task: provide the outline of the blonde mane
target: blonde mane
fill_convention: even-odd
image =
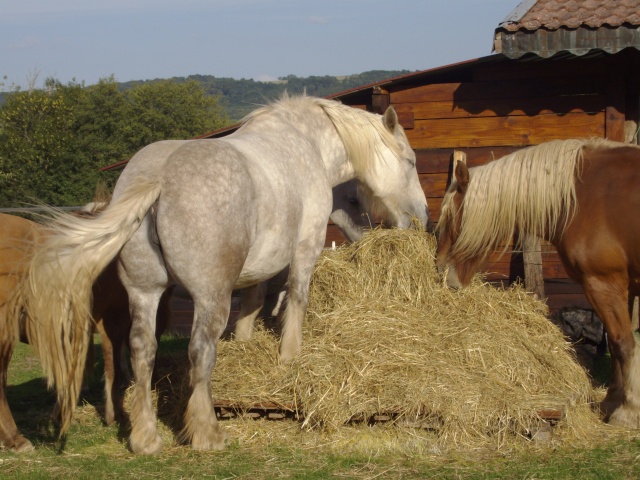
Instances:
[[[460,233],[451,255],[461,260],[479,256],[486,257],[501,244],[506,250],[517,229],[536,237],[551,236],[562,233],[573,216],[576,209],[575,178],[580,175],[584,146],[605,147],[611,142],[572,139],[552,141],[518,151],[482,166],[470,169],[470,181],[463,203]],[[440,227],[455,220],[457,215],[452,200],[457,184],[454,180],[443,202]],[[523,239],[522,235],[518,240],[518,248]]]
[[[350,162],[358,178],[366,177],[379,148],[381,143],[392,151],[396,158],[401,158],[401,148],[393,133],[386,128],[381,116],[369,112],[344,105],[334,100],[325,99],[303,95],[289,96],[286,92],[281,98],[248,114],[241,122],[245,124],[258,117],[279,109],[294,110],[317,106],[321,108],[332,122],[345,147]]]

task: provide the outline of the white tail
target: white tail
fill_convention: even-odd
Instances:
[[[58,212],[48,226],[48,233],[44,241],[36,247],[30,265],[28,278],[21,287],[27,319],[27,332],[29,339],[39,356],[50,387],[55,384],[57,393],[62,435],[68,428],[79,396],[91,328],[92,288],[98,276],[136,231],[150,207],[159,196],[160,186],[158,182],[138,178],[100,214],[94,217],[86,218]]]

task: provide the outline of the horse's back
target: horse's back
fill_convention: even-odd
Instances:
[[[8,289],[12,289],[16,284],[19,275],[22,275],[27,267],[28,258],[39,236],[40,225],[20,217],[0,213],[0,281],[2,286],[3,298],[9,293]]]
[[[130,159],[118,180],[113,193],[114,200],[135,181],[140,177],[147,178],[153,178],[163,171],[164,164],[173,152],[190,140],[164,140],[147,145],[140,150]]]
[[[640,233],[640,220],[637,215],[640,210],[640,148],[632,146],[622,146],[611,149],[586,148],[584,163],[576,183],[576,194],[579,205],[578,215],[582,215],[589,221],[602,223],[618,233],[621,238],[637,238]]]
[[[35,239],[36,231],[39,227],[36,223],[18,216],[0,213],[0,236],[3,246],[9,242],[13,244],[17,241],[31,240]],[[20,244],[24,242],[16,242]]]
[[[309,223],[308,217],[318,217],[317,225],[325,225],[331,206],[331,194],[329,186],[320,179],[321,188],[313,185],[314,170],[307,168],[308,179],[301,179],[303,169],[294,167],[268,148],[260,155],[253,148],[244,148],[246,144],[242,139],[198,140],[182,145],[170,154],[164,165],[161,176],[162,192],[157,205],[156,226],[165,259],[170,264],[191,265],[194,254],[201,260],[195,263],[212,270],[237,271],[238,280],[234,287],[241,288],[267,279],[289,265],[297,243],[303,239]],[[316,214],[311,204],[315,201],[321,205]],[[314,195],[314,187],[321,191]],[[218,252],[225,252],[223,260]]]
[[[585,270],[587,264],[595,269],[606,263],[612,268],[623,270],[629,268],[631,273],[640,271],[640,215],[640,148],[633,146],[617,146],[613,148],[593,147],[586,146],[584,152],[584,162],[580,171],[577,175],[576,188],[576,199],[578,207],[575,216],[568,226],[559,247],[569,261],[569,266],[581,262],[580,268]]]

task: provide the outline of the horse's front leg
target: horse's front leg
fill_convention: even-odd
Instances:
[[[585,279],[583,283],[585,294],[603,322],[608,336],[609,347],[612,358],[612,378],[606,397],[601,405],[601,409],[609,423],[634,428],[640,428],[640,349],[636,343],[631,327],[631,323],[628,310],[626,279],[623,275],[613,275],[606,278],[593,276]]]
[[[253,286],[242,289],[240,300],[240,311],[238,319],[235,325],[234,334],[236,340],[245,341],[250,339],[253,331],[255,320],[263,307],[266,294],[267,282],[262,282]]]
[[[280,357],[282,361],[289,361],[298,354],[302,345],[302,331],[303,321],[306,314],[308,303],[309,284],[314,265],[323,248],[326,229],[323,234],[316,239],[311,239],[301,243],[298,248],[291,264],[287,285],[287,293],[285,299],[285,306],[279,310],[278,317],[282,330],[282,335],[280,349]]]
[[[189,357],[191,366],[190,375],[190,382],[192,391],[185,414],[185,426],[182,436],[185,441],[190,441],[193,448],[197,450],[219,450],[224,448],[227,442],[227,435],[218,424],[211,394],[211,374],[216,362],[217,344],[226,326],[230,310],[231,298],[231,290],[223,290],[211,295],[194,295],[194,319],[189,347]]]
[[[130,333],[131,327],[129,312],[123,308],[113,309],[109,308],[103,313],[102,320],[97,323],[98,330],[100,334],[104,361],[105,403],[105,425],[110,425],[117,420],[121,422],[124,418],[124,410],[121,389],[125,380],[129,382],[131,380],[129,371],[126,365],[126,360],[123,355],[125,346]]]
[[[7,337],[0,340],[0,447],[6,448],[18,452],[23,452],[30,451],[34,449],[30,441],[21,435],[16,425],[9,407],[6,395],[8,366],[11,358],[14,346],[13,334],[9,334]],[[1,313],[0,315],[3,319],[7,319]],[[5,307],[0,307],[1,311]],[[11,330],[9,325],[7,329]]]
[[[140,292],[135,289],[128,289],[132,322],[130,337],[131,358],[134,375],[134,382],[132,393],[130,418],[131,422],[130,448],[134,453],[145,454],[158,454],[162,449],[162,440],[157,431],[157,422],[153,407],[151,388],[151,381],[157,348],[157,342],[155,333],[156,319],[156,313],[159,301],[163,291],[159,289],[152,292]]]

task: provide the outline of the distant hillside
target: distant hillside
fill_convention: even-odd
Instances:
[[[329,76],[321,76],[299,77],[292,75],[280,78],[273,82],[263,82],[247,79],[218,78],[213,76],[201,75],[194,75],[187,77],[175,77],[170,80],[181,82],[195,80],[202,84],[207,93],[222,96],[225,107],[231,120],[238,121],[255,108],[279,97],[285,90],[292,94],[298,94],[306,90],[307,94],[322,97],[386,79],[412,72],[408,70],[393,71],[383,70],[374,70],[359,74],[341,77]],[[121,88],[125,89],[137,84],[155,80],[120,83]]]
[[[279,97],[285,90],[292,94],[298,94],[305,91],[310,95],[322,97],[397,76],[412,73],[408,70],[373,70],[357,74],[346,76],[321,76],[299,77],[292,75],[280,78],[276,81],[270,82],[264,82],[247,79],[219,78],[207,75],[194,75],[187,77],[175,77],[170,79],[179,82],[185,82],[189,80],[195,80],[202,84],[208,94],[221,96],[230,119],[235,122],[241,119],[255,108]],[[119,83],[120,88],[126,89],[138,84],[162,80],[161,79],[124,82]],[[4,103],[7,93],[0,91],[0,106]]]

